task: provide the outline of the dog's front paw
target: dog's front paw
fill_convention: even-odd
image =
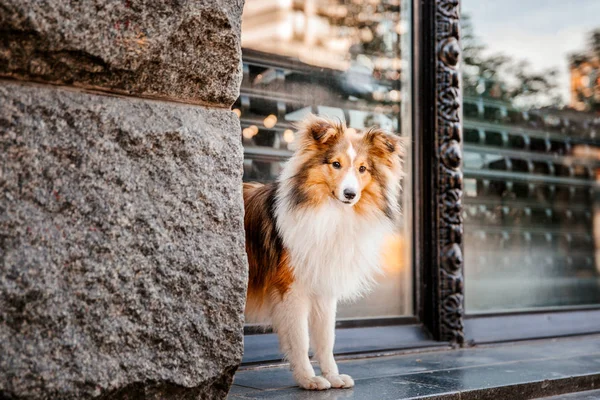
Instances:
[[[354,381],[350,376],[345,374],[340,374],[342,375],[328,375],[324,377],[330,382],[332,388],[350,388],[354,386]]]
[[[331,386],[330,382],[326,379],[320,376],[312,376],[314,377],[298,378],[297,380],[300,387],[307,390],[325,390],[330,388]]]

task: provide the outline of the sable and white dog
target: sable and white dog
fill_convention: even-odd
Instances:
[[[370,289],[380,265],[380,255],[384,237],[393,232],[395,219],[400,210],[398,202],[401,176],[400,138],[374,128],[362,134],[347,130],[343,124],[311,115],[301,125],[297,135],[298,149],[285,166],[278,181],[270,184],[244,183],[246,246],[250,269],[246,314],[249,321],[270,321],[279,338],[281,349],[289,361],[296,381],[304,389],[350,388],[355,384],[351,376],[340,374],[333,356],[335,320],[337,301],[356,298]],[[309,359],[309,343],[322,370],[322,376],[316,376]]]

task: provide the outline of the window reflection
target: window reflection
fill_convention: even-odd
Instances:
[[[597,20],[600,10],[599,2],[580,2],[577,8],[562,2],[519,2],[512,0],[502,2],[463,0],[463,60],[465,169],[465,263],[467,312],[473,312],[600,304],[600,224],[598,186],[600,159],[600,25]]]
[[[232,110],[240,117],[245,156],[244,167],[244,180],[267,182],[275,179],[294,148],[295,137],[293,124],[310,112],[341,119],[352,129],[361,130],[375,125],[394,132],[401,132],[401,102],[405,94],[400,83],[408,76],[406,55],[400,52],[400,41],[407,29],[406,22],[401,18],[403,3],[399,0],[320,0],[246,0],[242,21],[243,79],[240,96]],[[406,230],[408,226],[400,226],[397,236],[389,238],[385,251],[386,274],[382,278],[376,294],[353,305],[342,306],[338,314],[342,318],[347,318],[403,315],[411,312],[411,272]]]

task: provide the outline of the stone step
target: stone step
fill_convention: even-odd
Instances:
[[[357,385],[352,389],[336,389],[320,392],[301,391],[295,384],[287,365],[272,367],[246,367],[237,372],[229,399],[344,399],[349,398],[369,400],[426,399],[478,399],[525,400],[595,389],[600,387],[600,335],[582,337],[511,343],[493,346],[467,348],[455,350],[422,352],[381,357],[339,361],[340,371],[353,376]]]

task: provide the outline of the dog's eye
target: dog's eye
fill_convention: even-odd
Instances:
[[[359,172],[362,173],[364,173],[365,172],[367,168],[364,166],[360,166],[359,168]]]
[[[332,165],[335,169],[339,169],[341,168],[341,164],[338,162],[336,161],[332,163]]]

